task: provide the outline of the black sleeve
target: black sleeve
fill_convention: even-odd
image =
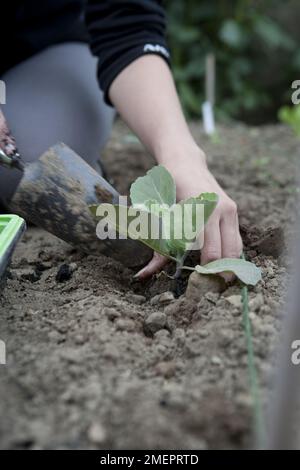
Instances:
[[[86,7],[86,22],[89,32],[91,49],[94,55],[98,57],[98,78],[100,86],[104,93],[105,101],[110,104],[108,93],[110,85],[116,76],[130,63],[142,55],[151,53],[160,55],[169,63],[169,53],[165,39],[165,14],[160,1],[150,0],[109,0],[105,1],[97,0],[88,0]]]

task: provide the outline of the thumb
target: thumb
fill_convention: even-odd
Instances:
[[[141,280],[149,277],[158,272],[168,263],[168,259],[165,257],[156,253],[154,253],[153,257],[149,263],[141,270],[137,273],[134,277]]]

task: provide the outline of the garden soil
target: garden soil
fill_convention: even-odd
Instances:
[[[0,367],[0,448],[21,449],[175,449],[246,448],[252,445],[252,412],[247,365],[247,352],[241,312],[240,288],[237,283],[227,286],[218,279],[193,276],[174,283],[164,273],[143,284],[133,279],[134,272],[107,257],[86,255],[38,228],[29,227],[15,253],[0,300],[0,339],[6,342],[7,364]],[[256,361],[263,405],[268,403],[276,356],[274,352],[282,318],[286,312],[283,293],[288,282],[291,260],[285,246],[293,236],[293,223],[296,216],[295,205],[298,189],[295,181],[296,167],[300,160],[300,142],[283,126],[269,126],[257,128],[234,125],[220,128],[218,136],[212,141],[203,135],[199,125],[191,124],[193,134],[207,153],[210,167],[224,188],[235,200],[239,207],[241,228],[247,257],[262,268],[263,281],[250,291],[250,317],[252,323]],[[117,123],[103,157],[111,181],[122,194],[128,193],[131,182],[153,166],[154,162],[122,123]],[[169,265],[168,272],[173,274],[175,266]]]

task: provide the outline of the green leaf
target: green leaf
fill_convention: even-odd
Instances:
[[[161,205],[154,200],[148,200],[135,206],[130,208],[126,206],[107,204],[96,205],[90,206],[90,211],[99,221],[104,219],[105,223],[110,229],[114,229],[120,234],[133,239],[137,239],[159,253],[176,260],[180,260],[186,251],[190,249],[200,233],[204,228],[204,226],[217,203],[218,199],[217,195],[213,193],[204,193],[199,196],[182,201],[169,207],[165,204]],[[142,235],[138,237],[136,227],[139,221],[134,222],[138,217],[143,225],[141,228]],[[156,231],[157,237],[153,238],[152,224],[156,224]],[[201,217],[201,213],[197,212],[200,205],[203,206],[204,218]],[[186,223],[190,233],[183,232]]]
[[[157,215],[158,216],[162,216],[160,215],[167,212],[171,209],[170,208],[167,204],[160,204],[155,200],[151,199],[153,200],[148,200],[143,203],[135,204],[133,206],[134,208],[147,211]]]
[[[146,203],[144,201],[152,200],[161,205],[165,204],[169,206],[173,205],[176,201],[176,189],[174,181],[171,175],[164,167],[159,165],[154,167],[148,171],[146,175],[138,178],[131,186],[130,195],[133,206]]]
[[[261,270],[257,266],[250,262],[246,261],[242,259],[237,259],[226,258],[211,262],[203,266],[199,265],[196,266],[195,269],[198,273],[203,274],[215,274],[225,272],[229,272],[235,274],[244,284],[253,286],[257,284],[261,279]]]
[[[200,232],[203,231],[205,224],[216,206],[219,197],[214,193],[204,193],[196,197],[192,197],[182,201],[169,207],[166,205],[158,205],[154,200],[147,201],[143,204],[136,205],[135,207],[142,210],[147,210],[161,218],[162,226],[162,236],[166,241],[170,254],[178,260],[183,256],[185,252],[191,249]]]
[[[214,210],[218,202],[218,195],[215,193],[201,193],[198,197],[204,205],[204,220],[205,224],[206,224],[210,216]]]
[[[260,37],[263,42],[272,48],[282,48],[287,50],[291,50],[295,46],[295,42],[292,36],[288,33],[278,24],[269,17],[261,16],[263,17],[258,17],[256,21],[253,26],[254,32]]]
[[[279,109],[278,116],[280,120],[281,121],[291,126],[291,127],[296,134],[296,135],[300,136],[300,105],[296,105],[292,107],[286,106],[284,106]]]
[[[204,228],[204,216],[202,216],[202,212],[199,212],[200,204],[203,208],[203,204],[200,198],[190,198],[173,205],[169,211],[169,213],[164,213],[162,218],[164,230],[168,235],[167,243],[171,254],[172,254],[178,259],[182,258],[185,252],[190,249],[200,233]],[[191,233],[186,233],[188,229]]]
[[[134,240],[138,240],[160,254],[168,257],[172,259],[168,245],[166,240],[161,237],[156,239],[151,239],[151,230],[155,224],[161,234],[162,232],[162,222],[160,217],[153,213],[132,207],[128,207],[124,205],[102,204],[89,206],[90,211],[99,221],[103,221],[108,227],[110,229],[116,230],[120,235],[130,238]],[[139,220],[144,224],[140,228],[144,230],[144,233],[138,235],[139,227],[137,227]]]
[[[114,230],[113,235],[117,231],[121,236],[141,241],[155,251],[177,261],[181,261],[186,251],[201,248],[193,246],[209,217],[218,203],[218,196],[214,193],[204,193],[196,197],[191,197],[176,204],[176,189],[174,181],[168,171],[163,166],[156,166],[148,172],[146,176],[138,178],[131,186],[131,199],[134,206],[130,207],[121,205],[103,204],[90,206],[90,212],[103,224],[96,226],[101,232],[101,236],[106,237],[109,231]]]
[[[96,215],[98,207],[99,207],[99,204],[92,204],[94,205],[89,205],[89,209],[91,213],[94,217],[98,216]]]
[[[170,229],[171,235],[170,239],[168,243],[171,253],[173,253],[177,259],[182,254],[190,249],[200,233],[202,232],[207,221],[217,204],[218,200],[218,196],[214,193],[203,193],[196,197],[192,197],[181,201],[177,204],[172,206],[171,211],[174,215],[174,219]],[[182,233],[182,238],[175,237],[180,231],[184,232],[182,228],[189,226],[191,232],[196,234],[193,239],[185,236],[186,234]],[[197,215],[197,209],[200,205],[203,206],[203,218],[198,216]],[[181,217],[176,217],[176,210],[180,207],[181,209]],[[163,225],[164,223],[164,216],[163,218]]]
[[[222,41],[229,46],[237,49],[243,47],[248,41],[248,37],[244,30],[242,29],[241,25],[232,19],[226,19],[223,23],[219,32],[219,36]]]

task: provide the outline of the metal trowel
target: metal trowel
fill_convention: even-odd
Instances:
[[[149,261],[153,252],[140,242],[128,239],[112,239],[99,240],[96,235],[96,222],[91,214],[88,206],[93,204],[110,203],[119,204],[119,193],[101,176],[70,148],[61,142],[50,148],[33,163],[24,164],[18,154],[11,157],[0,154],[0,162],[6,166],[19,169],[23,175],[9,205],[11,210],[29,221],[55,235],[59,238],[91,254],[100,253],[113,258],[119,261],[128,267],[137,268]]]

